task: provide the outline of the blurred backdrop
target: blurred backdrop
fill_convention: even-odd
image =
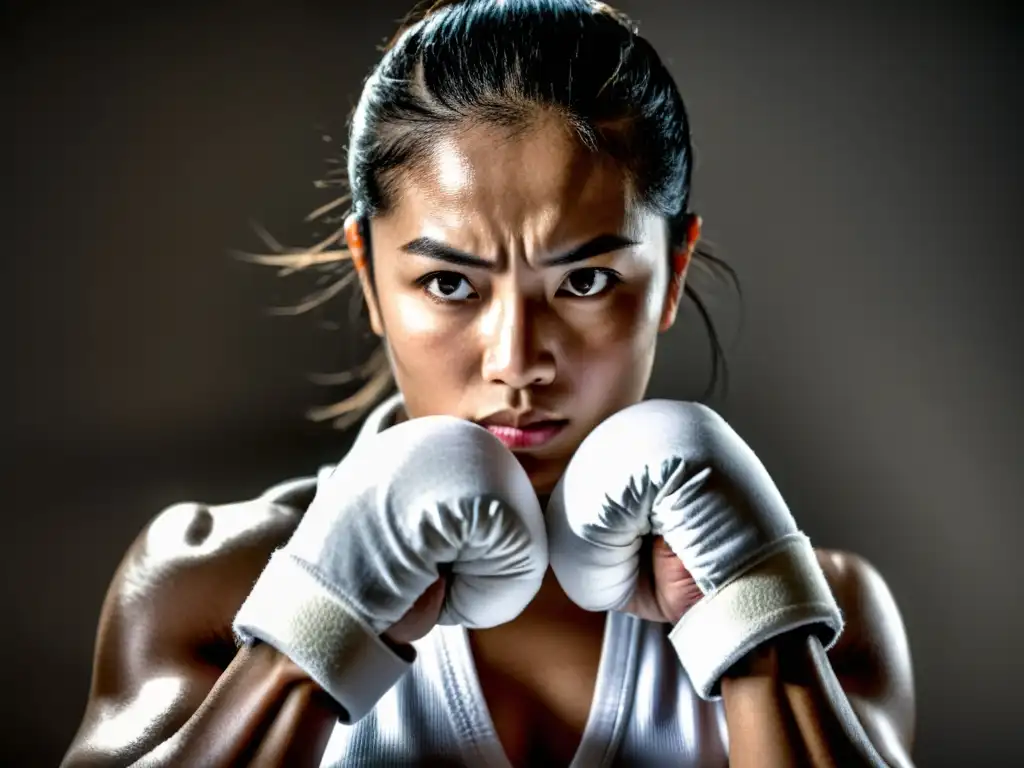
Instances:
[[[1021,533],[1024,334],[1021,317],[1020,12],[993,4],[622,1],[667,58],[691,110],[698,155],[694,194],[708,234],[739,272],[745,289],[745,326],[738,338],[736,304],[726,296],[711,303],[732,346],[732,392],[715,404],[759,453],[816,544],[861,552],[885,574],[901,605],[912,642],[919,700],[918,765],[1005,765],[1021,745]],[[296,300],[311,286],[232,259],[228,250],[260,247],[249,222],[258,221],[286,243],[308,243],[314,234],[301,218],[332,195],[312,185],[342,148],[344,121],[380,44],[409,5],[404,1],[222,2],[198,4],[13,2],[4,10],[3,225],[8,403],[4,530],[0,765],[54,766],[75,732],[87,692],[95,624],[104,591],[122,553],[146,520],[172,501],[235,501],[342,454],[350,437],[304,420],[304,410],[337,396],[308,378],[356,363],[368,349],[343,300],[308,318],[270,317],[267,308]],[[705,343],[692,312],[663,345],[652,394],[677,397],[698,395],[708,371]]]

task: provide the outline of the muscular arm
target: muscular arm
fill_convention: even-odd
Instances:
[[[129,549],[108,590],[99,623],[91,688],[83,722],[64,760],[63,766],[140,766],[200,764],[215,766],[243,763],[259,765],[316,764],[338,713],[325,695],[288,660],[266,645],[236,652],[230,622],[273,550],[287,539],[299,519],[296,502],[309,492],[309,483],[277,489],[253,501],[215,507],[179,504],[156,516]],[[306,754],[288,751],[304,747]]]
[[[865,734],[872,747],[890,768],[910,768],[915,716],[915,707],[910,656],[905,630],[893,597],[881,576],[864,559],[845,553],[819,552],[819,560],[846,618],[846,629],[827,656],[818,640],[795,634],[766,645],[750,655],[723,679],[722,690],[730,736],[731,766],[827,766],[870,765],[869,752],[860,741]]]

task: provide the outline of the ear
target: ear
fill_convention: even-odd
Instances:
[[[702,221],[698,215],[690,215],[688,224],[685,242],[671,254],[671,268],[672,272],[669,277],[669,284],[659,327],[660,332],[668,331],[674,324],[683,294],[686,276],[694,250],[699,240],[701,231]]]
[[[379,337],[383,337],[383,326],[377,301],[368,266],[368,260],[370,256],[360,223],[360,219],[351,213],[345,220],[344,229],[346,241],[353,264],[358,276],[364,299],[367,305],[372,330]],[[364,226],[369,226],[368,222],[364,221]]]

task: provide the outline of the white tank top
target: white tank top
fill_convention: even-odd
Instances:
[[[728,764],[727,733],[722,704],[700,700],[667,640],[667,626],[615,612],[607,613],[602,650],[591,710],[571,768],[624,766],[694,768],[722,768]],[[355,724],[335,726],[320,768],[423,766],[491,766],[511,768],[500,744],[481,689],[466,629],[455,626],[438,626],[414,645],[418,655],[409,672],[382,698],[368,715]],[[357,440],[391,426],[402,402],[395,396],[380,406],[368,417]],[[321,470],[321,479],[334,470],[332,465]]]

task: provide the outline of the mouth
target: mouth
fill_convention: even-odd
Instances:
[[[548,420],[535,422],[519,427],[503,425],[483,424],[485,428],[511,450],[526,450],[540,447],[552,441],[568,424],[568,420]]]

